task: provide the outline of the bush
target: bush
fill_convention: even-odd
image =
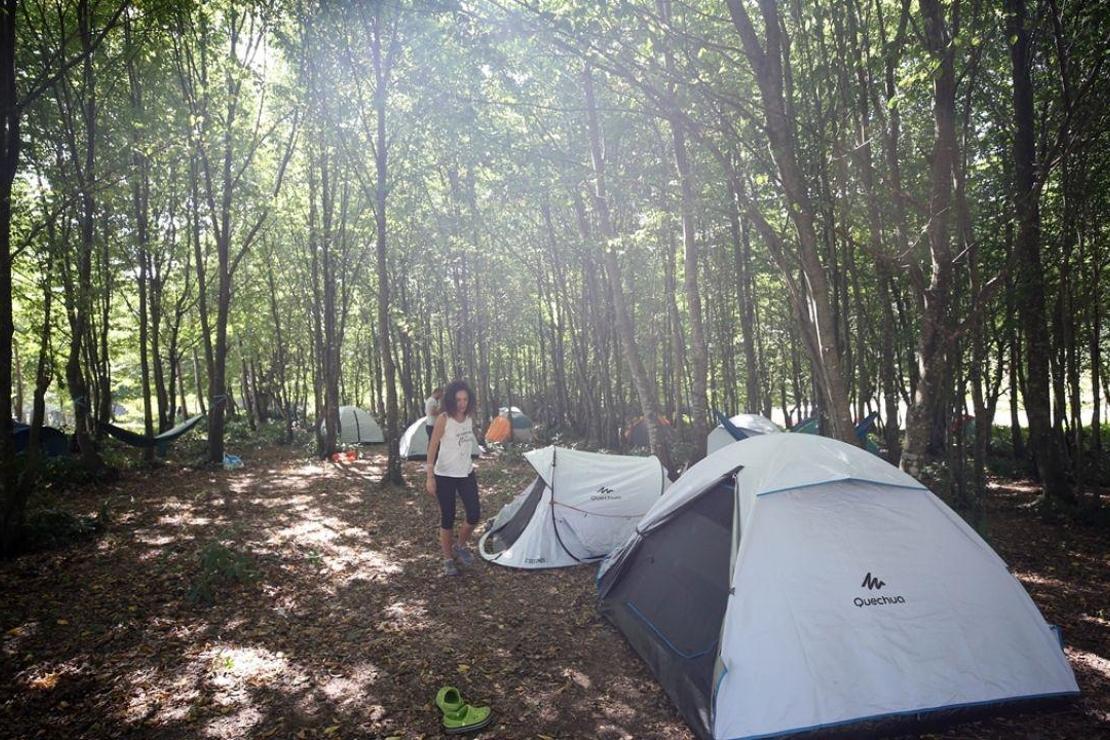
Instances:
[[[43,457],[39,459],[36,489],[40,490],[73,488],[112,481],[118,477],[119,470],[116,466],[117,458],[101,455],[106,466],[98,470],[88,468],[76,454],[59,457]],[[17,465],[23,466],[26,458],[22,455],[17,455]]]
[[[79,516],[57,508],[40,508],[28,512],[25,525],[25,545],[27,550],[37,550],[61,547],[74,542],[90,538],[103,529],[104,524],[99,517]]]
[[[194,604],[210,605],[214,603],[217,588],[229,584],[254,582],[258,576],[249,555],[237,552],[216,540],[203,546],[198,553],[198,572],[194,578],[187,595],[187,599]]]

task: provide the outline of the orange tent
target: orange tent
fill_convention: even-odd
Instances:
[[[485,433],[485,440],[489,442],[504,443],[509,440],[511,433],[511,426],[508,419],[502,416],[496,416],[490,423]]]

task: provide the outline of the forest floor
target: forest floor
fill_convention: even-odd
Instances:
[[[64,505],[76,513],[95,513],[109,497],[112,523],[98,538],[0,563],[0,737],[257,737],[439,737],[434,695],[440,685],[456,685],[471,703],[492,705],[497,719],[480,738],[689,738],[693,737],[662,690],[622,637],[596,614],[593,567],[526,573],[479,563],[457,578],[442,577],[435,543],[436,503],[422,491],[422,464],[406,464],[409,490],[380,487],[381,454],[345,464],[322,463],[290,448],[270,448],[243,455],[246,467],[229,473],[171,465],[145,473],[131,473],[119,483],[68,493]],[[939,737],[984,738],[1110,738],[1110,534],[1091,527],[1044,524],[1026,507],[1036,494],[1028,484],[995,482],[988,507],[989,538],[1051,622],[1062,625],[1083,698],[1059,712],[1015,715],[954,726]],[[492,516],[530,479],[525,462],[481,459],[484,519]]]

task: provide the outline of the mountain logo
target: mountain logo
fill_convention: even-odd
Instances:
[[[870,572],[868,572],[862,582],[861,588],[865,587],[871,590],[876,590],[881,589],[886,585],[884,581],[874,578]]]
[[[615,490],[606,486],[600,486],[594,494],[591,495],[590,500],[594,501],[609,500],[619,500],[620,496],[615,495]]]

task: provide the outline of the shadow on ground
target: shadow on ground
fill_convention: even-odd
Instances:
[[[233,473],[167,468],[99,490],[75,493],[73,508],[94,511],[107,494],[113,499],[114,525],[98,541],[0,563],[4,597],[0,602],[0,735],[11,737],[406,737],[439,735],[438,717],[431,700],[440,685],[456,685],[471,702],[492,704],[498,719],[481,737],[692,738],[662,690],[618,634],[596,616],[592,567],[528,573],[479,564],[459,578],[441,578],[434,542],[437,516],[434,500],[422,492],[422,466],[408,465],[408,488],[381,487],[381,456],[338,465],[309,460],[281,448],[260,451]],[[1089,737],[1110,729],[1110,616],[1106,611],[1108,537],[1090,530],[1044,525],[1020,507],[1024,492],[999,488],[991,501],[992,540],[1050,620],[1063,626],[1084,698],[1062,712],[995,719],[959,726],[944,734],[954,737]],[[255,576],[213,585],[211,606],[193,602],[201,553],[216,546],[242,557]],[[484,517],[490,517],[530,479],[525,465],[482,460]]]

